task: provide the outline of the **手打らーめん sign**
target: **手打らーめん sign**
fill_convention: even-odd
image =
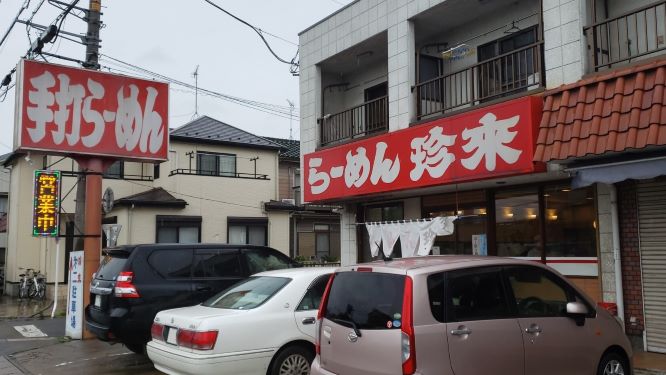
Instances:
[[[166,160],[168,155],[168,85],[164,83],[28,60],[22,60],[18,71],[15,139],[15,149],[23,151],[38,151],[50,154],[87,155],[134,160]]]

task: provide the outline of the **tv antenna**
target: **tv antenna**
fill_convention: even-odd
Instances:
[[[291,100],[287,99],[285,100],[288,102],[290,109],[290,116],[289,114],[290,122],[290,133],[289,140],[293,140],[293,129],[292,125],[293,121],[293,114],[295,107],[294,103]]]
[[[194,114],[192,118],[193,119],[197,118],[199,116],[198,113],[198,74],[199,66],[198,64],[195,70],[192,74],[192,75],[195,79],[195,110]]]

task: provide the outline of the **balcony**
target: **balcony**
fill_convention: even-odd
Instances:
[[[388,130],[388,96],[381,96],[383,97],[368,101],[360,105],[345,110],[341,112],[325,116],[319,120],[320,125],[321,145],[325,146],[384,131]]]
[[[600,12],[605,19],[583,28],[588,46],[590,70],[594,72],[633,62],[639,60],[659,55],[666,49],[665,30],[664,20],[666,19],[666,1],[661,1],[642,6],[646,1],[632,1],[615,3],[595,4],[594,13],[596,17]],[[623,12],[622,6],[626,7],[628,5],[635,8]]]
[[[542,56],[543,42],[537,42],[473,65],[469,67],[419,83],[412,89],[416,92],[417,108],[417,116],[418,120],[431,115],[440,114],[456,110],[534,89],[540,88],[544,83]]]
[[[209,170],[191,169],[180,169],[171,170],[168,176],[181,175],[192,175],[207,176],[220,177],[235,178],[246,179],[265,180],[269,180],[268,174],[248,173],[233,172],[223,171]]]
[[[462,110],[507,97],[521,95],[545,86],[543,56],[543,29],[541,23],[541,0],[505,0],[481,1],[447,0],[413,17],[416,57],[415,82],[411,89],[415,103],[415,113],[417,121]]]

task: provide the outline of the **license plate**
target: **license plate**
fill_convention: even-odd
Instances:
[[[167,339],[167,343],[175,345],[177,345],[177,333],[178,329],[174,327],[166,327],[168,328]]]
[[[101,308],[101,303],[102,305],[101,299],[101,295],[95,295],[95,299],[94,304],[96,307]]]

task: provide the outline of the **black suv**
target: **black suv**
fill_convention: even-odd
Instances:
[[[132,351],[142,353],[151,336],[150,330],[154,318],[158,311],[179,307],[196,305],[237,282],[255,273],[269,270],[296,267],[301,265],[277,250],[262,246],[215,244],[153,244],[124,246],[105,250],[104,257],[98,270],[94,275],[90,289],[90,303],[86,308],[86,327],[100,339],[106,341],[122,342]]]

